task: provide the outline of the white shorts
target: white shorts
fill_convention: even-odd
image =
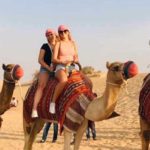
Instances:
[[[56,67],[55,72],[57,72],[57,71],[62,69],[63,70],[69,72],[70,72],[75,69],[75,66],[72,65],[68,66],[62,64],[58,64]]]
[[[63,69],[61,70],[66,70],[66,66],[62,64],[58,64],[56,67],[55,72],[58,72],[56,71]]]

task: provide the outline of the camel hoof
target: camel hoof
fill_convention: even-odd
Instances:
[[[107,119],[109,119],[120,116],[120,114],[118,114],[118,113],[114,111]]]

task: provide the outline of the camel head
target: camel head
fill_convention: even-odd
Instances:
[[[107,82],[109,82],[113,84],[117,84],[120,85],[126,80],[137,75],[138,71],[137,65],[132,61],[127,61],[126,63],[116,62],[110,63],[108,62],[107,61],[106,66],[108,70],[107,77]]]
[[[106,65],[107,69],[108,69],[106,81],[106,88],[103,95],[100,97],[95,98],[88,106],[86,111],[85,116],[88,120],[96,121],[100,121],[110,117],[115,109],[117,102],[117,97],[121,88],[121,86],[127,79],[132,77],[137,74],[137,67],[134,62],[129,61],[129,62],[126,63],[116,62],[111,63],[107,62]]]
[[[14,84],[16,80],[17,81],[22,77],[24,73],[23,74],[23,69],[20,67],[22,66],[20,66],[16,64],[17,65],[13,64],[9,64],[7,65],[3,64],[2,67],[4,71],[4,80],[7,82],[12,82],[13,83],[14,81]]]

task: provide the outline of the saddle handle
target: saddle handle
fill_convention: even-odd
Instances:
[[[80,63],[78,62],[73,62],[72,66],[73,65],[77,65],[79,69],[80,72],[82,69],[82,67]]]

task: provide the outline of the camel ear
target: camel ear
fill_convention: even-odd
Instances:
[[[6,70],[6,66],[7,65],[3,64],[2,65],[3,70]]]
[[[106,65],[107,69],[111,68],[110,67],[110,64],[107,60]]]

